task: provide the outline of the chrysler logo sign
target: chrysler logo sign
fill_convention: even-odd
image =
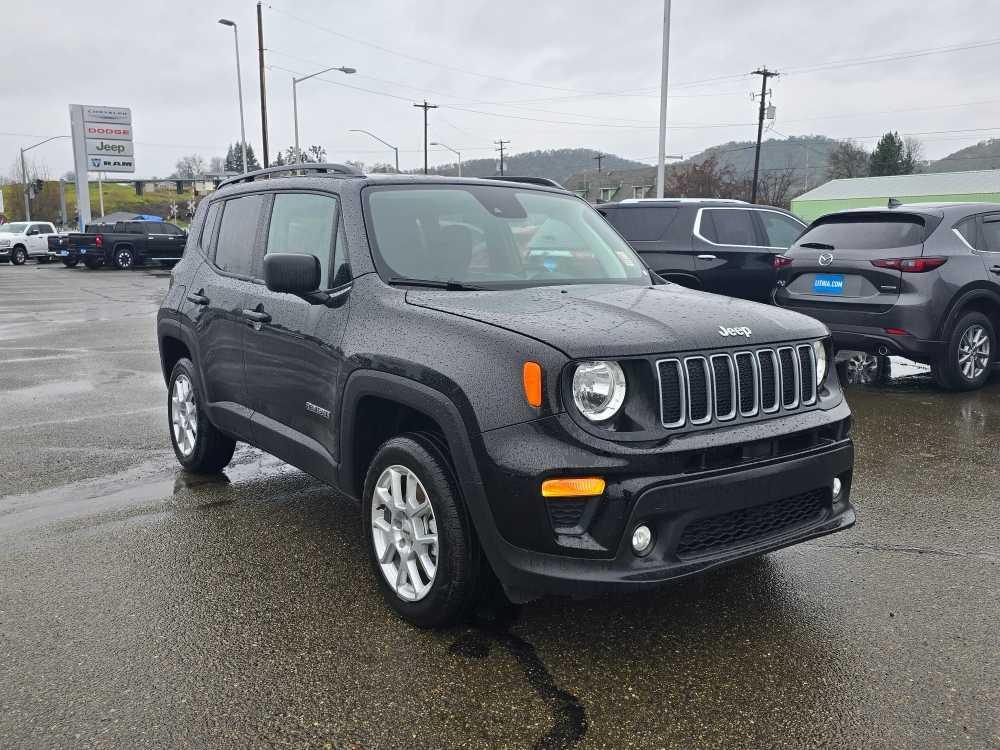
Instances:
[[[821,266],[830,266],[833,262],[834,258],[833,254],[828,252],[824,252],[819,256],[818,261]]]

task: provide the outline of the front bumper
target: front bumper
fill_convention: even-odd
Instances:
[[[561,454],[557,450],[555,422],[569,419],[564,415],[494,432],[508,434],[487,437],[487,450],[498,463],[484,474],[494,528],[477,518],[477,530],[494,570],[512,598],[525,600],[542,593],[581,595],[603,591],[643,589],[850,527],[856,520],[850,497],[854,447],[847,435],[850,411],[844,402],[833,409],[797,415],[792,433],[775,428],[773,437],[760,441],[760,424],[754,439],[743,444],[749,452],[738,457],[728,454],[735,442],[708,448],[699,468],[691,469],[690,457],[698,453],[687,446],[631,451],[631,455],[581,454],[582,446],[563,439]],[[538,471],[534,461],[552,460],[556,455],[568,469],[558,473],[605,476],[608,483],[604,496],[587,500],[576,516],[552,508],[560,502],[541,498],[538,486],[547,473]],[[640,523],[653,530],[653,547],[641,557],[631,549],[632,531]],[[769,441],[786,447],[756,461],[750,454]],[[843,483],[840,495],[834,499],[830,488],[835,477]],[[689,436],[689,443],[720,439],[705,434]],[[725,436],[737,442],[744,437],[738,427]]]

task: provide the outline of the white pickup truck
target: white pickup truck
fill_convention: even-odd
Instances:
[[[15,265],[23,265],[28,258],[33,258],[42,263],[48,263],[49,257],[48,237],[58,234],[53,224],[48,222],[13,222],[0,225],[0,262],[11,262]]]

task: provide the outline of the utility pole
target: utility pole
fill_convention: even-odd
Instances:
[[[664,13],[662,43],[662,58],[659,133],[656,197],[661,199],[665,197],[665,172],[666,150],[667,94],[669,51],[671,0],[664,0]]]
[[[27,221],[31,221],[29,189],[28,180],[24,153],[25,149],[21,148],[20,151],[20,156],[22,175],[22,182],[24,203],[25,217]]]
[[[756,143],[752,189],[750,203],[756,203],[757,197],[760,155],[764,120],[765,118],[765,101],[768,93],[767,84],[769,78],[780,76],[779,72],[767,70],[766,66],[752,71],[752,75],[760,75],[762,79],[762,84],[760,96],[758,130]]]
[[[259,81],[261,108],[263,159],[263,167],[267,168],[269,164],[269,154],[266,97],[265,67],[263,38],[262,15],[262,1],[258,0],[257,5],[257,19],[259,66]]]
[[[511,140],[504,140],[501,138],[494,142],[498,146],[498,150],[500,155],[499,172],[500,176],[504,176],[504,151],[506,145],[510,144]]]
[[[424,162],[423,173],[428,175],[428,110],[430,109],[437,108],[438,105],[430,105],[426,100],[421,104],[415,104],[412,106],[423,109],[424,129]]]
[[[600,175],[602,166],[602,160],[608,156],[601,153],[599,151],[596,156],[592,158],[597,161],[597,171]]]

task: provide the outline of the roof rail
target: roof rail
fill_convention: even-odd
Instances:
[[[363,172],[349,165],[333,163],[298,163],[271,167],[250,172],[230,178],[221,182],[218,188],[243,182],[252,182],[258,179],[269,178],[283,173],[300,172],[313,172],[326,174],[330,173],[351,176],[364,176]]]
[[[487,178],[493,180],[531,184],[557,188],[564,190],[566,189],[558,182],[549,178],[530,176],[519,176],[500,175]]]

